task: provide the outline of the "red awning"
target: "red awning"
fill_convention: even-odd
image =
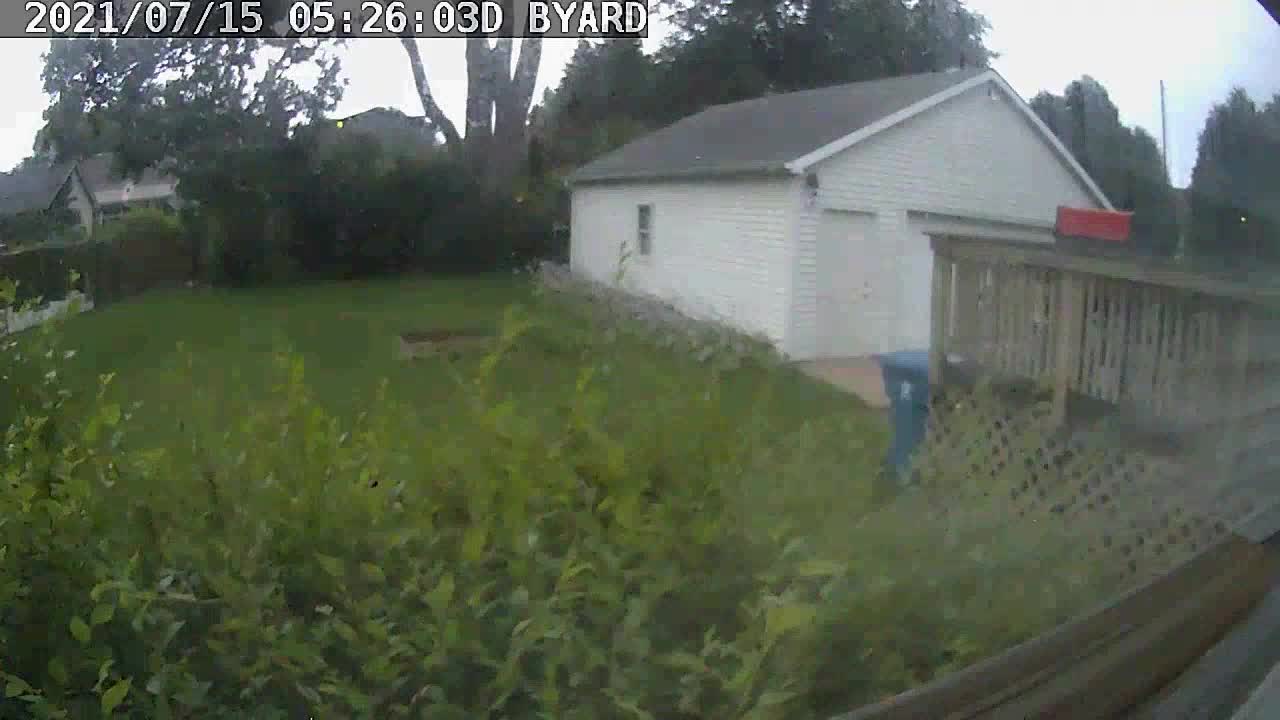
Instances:
[[[1132,212],[1111,211],[1074,208],[1060,206],[1057,211],[1055,234],[1061,238],[1076,238],[1121,243],[1128,241],[1131,229]]]

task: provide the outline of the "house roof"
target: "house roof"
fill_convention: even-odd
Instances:
[[[382,137],[399,137],[405,134],[420,135],[426,142],[434,141],[434,133],[425,117],[408,115],[394,108],[377,107],[334,121],[342,123],[345,130],[367,133]]]
[[[571,178],[576,182],[611,179],[650,178],[785,171],[787,163],[983,72],[979,69],[911,75],[760,97],[734,103],[714,106],[639,139],[601,157],[576,171]]]
[[[0,174],[0,215],[7,215],[36,210],[45,210],[50,207],[76,167],[71,163],[60,163],[46,167],[36,167],[10,173]]]
[[[775,95],[712,107],[638,139],[592,161],[570,175],[570,183],[624,180],[647,180],[751,174],[800,174],[811,166],[863,140],[983,83],[991,82],[1008,96],[1105,209],[1112,207],[1096,184],[1025,102],[993,69],[972,68],[888,78]]]
[[[115,156],[111,153],[103,153],[85,159],[80,162],[79,169],[82,180],[92,193],[97,193],[107,188],[119,185],[125,182],[126,176],[117,173],[115,169]],[[137,184],[162,184],[176,182],[172,178],[154,168],[146,168],[140,178],[136,179]]]

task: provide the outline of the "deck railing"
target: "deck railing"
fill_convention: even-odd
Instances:
[[[1174,265],[1131,258],[1093,256],[1037,244],[938,235],[931,238],[935,254],[932,307],[931,374],[945,380],[953,365],[968,364],[987,376],[1029,379],[1052,391],[1054,418],[1065,422],[1076,399],[1090,398],[1113,408],[1141,429],[1171,433],[1199,441],[1218,470],[1254,476],[1280,468],[1280,282],[1269,284],[1195,272]]]
[[[935,368],[942,373],[948,356],[959,356],[993,374],[1042,380],[1053,387],[1057,411],[1064,412],[1067,397],[1075,393],[1113,404],[1152,425],[1201,427],[1251,415],[1280,404],[1280,373],[1267,373],[1280,351],[1280,320],[1270,309],[1280,307],[1280,284],[1271,289],[1168,267],[1151,266],[1135,259],[1085,256],[1046,246],[985,239],[935,236],[932,349]]]

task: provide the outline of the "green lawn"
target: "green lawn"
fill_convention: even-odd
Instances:
[[[605,370],[596,378],[618,415],[627,416],[629,407],[645,409],[663,392],[704,382],[708,368],[676,350],[664,350],[644,340],[625,337],[604,348],[582,347],[594,331],[582,314],[555,300],[535,298],[529,284],[504,275],[479,278],[399,279],[246,291],[187,291],[148,295],[67,321],[64,345],[77,353],[65,366],[69,384],[87,390],[101,373],[114,373],[113,392],[122,400],[142,402],[153,411],[143,414],[147,435],[160,440],[177,432],[176,419],[189,418],[193,392],[228,401],[265,392],[271,386],[273,353],[286,348],[304,360],[308,384],[318,401],[347,421],[366,408],[384,378],[395,397],[413,405],[423,422],[453,412],[458,386],[451,373],[471,374],[483,353],[464,353],[452,359],[401,360],[394,345],[397,333],[416,330],[485,328],[497,332],[505,309],[514,304],[527,309],[535,325],[515,352],[496,369],[495,383],[501,393],[519,400],[523,409],[550,409],[570,395],[582,367],[595,363]],[[726,414],[741,417],[751,408],[781,440],[807,422],[838,416],[858,425],[859,443],[831,449],[833,461],[847,463],[851,482],[862,484],[877,468],[886,440],[884,423],[857,400],[789,368],[748,367],[723,375]],[[199,387],[173,377],[181,346],[199,365]]]
[[[531,717],[537,707],[555,717],[663,717],[822,717],[908,688],[998,651],[1077,613],[1114,588],[1083,562],[1076,529],[1013,519],[1000,504],[1008,488],[983,486],[958,466],[938,469],[921,491],[897,492],[878,479],[888,433],[882,414],[759,353],[706,361],[577,300],[539,293],[516,277],[418,278],[245,291],[187,291],[148,295],[66,321],[55,360],[76,417],[92,417],[98,377],[113,374],[103,402],[123,408],[119,437],[95,432],[87,442],[111,445],[70,467],[99,469],[77,488],[89,510],[84,526],[58,534],[67,544],[94,542],[104,572],[147,576],[221,611],[180,614],[190,643],[213,642],[211,654],[179,659],[144,633],[117,635],[116,656],[155,654],[222,688],[219,708],[239,707],[238,684],[270,677],[253,702],[327,716],[358,717],[376,695],[382,711],[417,703],[379,689],[396,678],[438,683],[458,718],[502,706],[507,717]],[[413,361],[399,358],[395,338],[400,332],[474,327],[509,333],[495,350]],[[89,610],[45,604],[31,596],[32,628],[58,627]],[[116,665],[140,686],[160,661]],[[80,663],[90,686],[99,666],[88,656]],[[22,335],[12,353],[32,352],[34,335]],[[36,453],[55,476],[67,464]],[[417,664],[414,652],[445,665]]]

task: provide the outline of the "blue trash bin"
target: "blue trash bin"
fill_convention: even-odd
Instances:
[[[901,480],[909,468],[911,456],[924,438],[929,398],[929,354],[927,350],[909,350],[889,353],[877,356],[881,366],[887,396],[890,402],[890,416],[892,439],[886,462],[891,471]]]

